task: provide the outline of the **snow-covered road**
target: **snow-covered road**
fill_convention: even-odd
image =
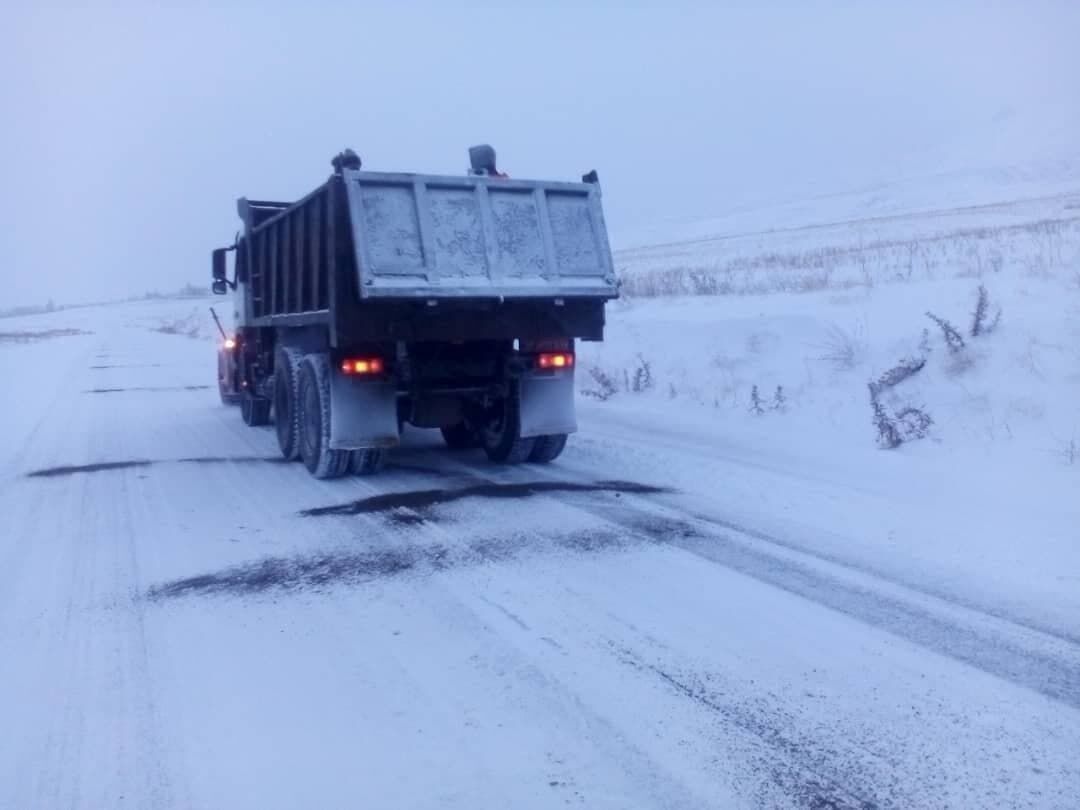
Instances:
[[[498,468],[477,455],[449,453],[435,434],[413,431],[381,476],[320,482],[279,459],[272,429],[251,430],[217,400],[210,343],[153,331],[134,307],[105,307],[18,322],[18,328],[76,326],[88,334],[0,344],[6,426],[0,450],[0,808],[544,808],[556,806],[642,808],[1075,808],[1080,805],[1080,582],[1049,576],[1047,557],[1003,571],[986,559],[970,559],[907,509],[918,492],[899,500],[869,477],[857,487],[829,463],[789,463],[593,404],[582,407],[582,432],[553,466]],[[877,521],[894,527],[879,539],[868,529]]]

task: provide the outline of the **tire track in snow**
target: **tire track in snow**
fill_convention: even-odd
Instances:
[[[1069,644],[1080,646],[1080,634],[1067,627],[1056,625],[1038,618],[1008,613],[991,601],[948,590],[929,581],[911,576],[907,572],[839,556],[807,546],[796,537],[782,537],[777,533],[766,533],[708,510],[698,508],[686,510],[688,515],[802,554],[896,584],[923,595],[1024,627],[1037,633],[1053,637]],[[623,430],[604,425],[597,425],[596,438],[587,438],[585,442],[602,444],[614,442],[629,450],[640,452],[644,443],[665,455],[671,453],[669,443],[673,443],[680,454],[691,454],[703,460],[717,461],[714,452],[709,447],[686,444],[684,440],[668,436],[661,438],[639,433],[630,438]],[[719,459],[736,467],[746,467],[763,471],[782,478],[793,478],[800,481],[817,483],[824,482],[847,489],[852,487],[850,482],[827,475],[811,476],[801,471],[781,469],[736,454]]]
[[[757,531],[743,531],[729,523],[708,519],[652,499],[631,495],[614,505],[576,499],[574,506],[632,532],[644,532],[656,542],[668,544],[840,612],[862,622],[1066,704],[1080,710],[1080,645],[1012,620],[936,596],[910,590],[905,584],[796,549]],[[523,473],[509,470],[497,476],[482,474],[459,461],[448,464],[466,486],[514,483]],[[554,477],[551,471],[538,474]]]
[[[768,712],[721,705],[712,698],[671,674],[671,670],[643,664],[641,656],[628,647],[609,643],[609,652],[624,665],[630,663],[638,670],[660,675],[663,688],[677,687],[676,693],[716,712],[755,741],[757,765],[747,770],[744,763],[736,767],[750,783],[755,781],[745,773],[759,770],[770,775],[772,789],[755,783],[754,789],[759,797],[772,806],[779,800],[774,788],[798,806],[850,810],[902,806],[889,801],[879,805],[873,800],[874,790],[865,786],[857,786],[862,778],[853,773],[850,757],[830,756],[805,740],[796,742],[779,726],[768,721]],[[587,486],[567,486],[555,481],[550,488],[534,487],[530,492],[528,484],[505,483],[467,484],[458,489],[423,490],[383,494],[364,502],[372,508],[350,509],[351,504],[306,512],[340,517],[394,508],[401,504],[415,504],[430,521],[426,526],[443,527],[442,521],[427,510],[436,503],[447,503],[471,497],[484,497],[487,492],[501,493],[497,498],[516,491],[522,497],[589,491]],[[609,540],[598,544],[603,549],[612,547],[622,538],[621,548],[630,551],[657,545],[656,533],[639,526],[632,529],[583,507],[581,503],[556,500],[557,508],[588,512],[610,527]],[[482,594],[475,598],[493,607],[519,630],[530,633],[532,628],[516,613]],[[527,545],[534,552],[538,538],[518,540],[519,547]],[[540,640],[560,650],[565,645],[543,635]],[[499,555],[484,562],[508,562],[507,556]],[[615,490],[619,493],[643,489],[635,486]],[[582,611],[583,618],[603,611]],[[440,498],[429,497],[433,491],[442,493]],[[450,533],[447,542],[461,539]],[[590,533],[598,537],[602,530],[592,529]]]

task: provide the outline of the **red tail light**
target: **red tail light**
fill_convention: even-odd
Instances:
[[[341,366],[341,372],[347,375],[366,376],[382,374],[385,370],[385,364],[381,357],[368,357],[366,358],[347,358],[342,361]]]
[[[574,364],[574,355],[571,353],[561,352],[559,353],[543,353],[538,356],[537,362],[540,369],[559,369],[572,368]]]

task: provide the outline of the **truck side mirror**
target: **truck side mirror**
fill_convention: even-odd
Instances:
[[[212,292],[217,295],[223,295],[227,293],[228,289],[227,282],[223,280],[215,280],[212,284]]]
[[[225,283],[227,277],[226,260],[226,255],[227,249],[223,248],[219,248],[212,251],[212,277],[215,283],[215,292],[217,282]]]

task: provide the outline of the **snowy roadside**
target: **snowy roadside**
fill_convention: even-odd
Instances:
[[[594,461],[624,468],[631,458],[644,475],[711,498],[728,517],[786,539],[792,545],[986,604],[999,600],[1011,611],[1058,631],[1075,634],[1080,613],[1080,380],[1080,250],[1074,241],[1063,241],[1045,268],[1019,256],[979,275],[967,264],[927,279],[897,280],[799,293],[778,291],[767,295],[625,297],[611,306],[605,343],[579,345],[578,381],[584,429],[575,444]],[[929,415],[926,437],[881,450],[868,386],[873,382],[887,417],[901,427],[907,408]],[[972,336],[980,284],[990,301],[979,335]],[[956,349],[928,312],[954,325],[965,345]],[[881,384],[902,363],[918,370],[896,385]]]

